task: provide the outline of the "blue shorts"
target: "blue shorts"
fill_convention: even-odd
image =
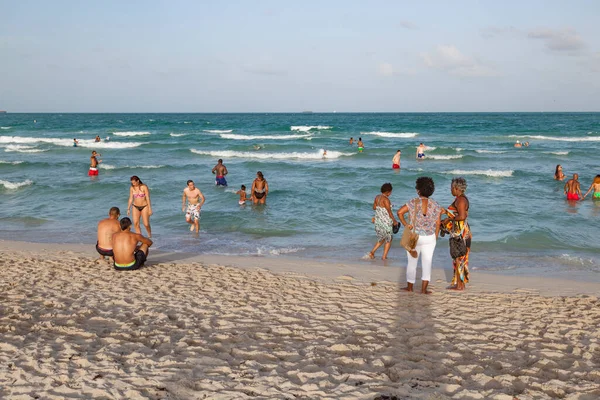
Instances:
[[[227,186],[227,182],[224,176],[217,176],[215,181],[215,185],[220,186]]]
[[[417,157],[420,159],[423,158],[425,158],[425,154],[423,153],[418,153]]]

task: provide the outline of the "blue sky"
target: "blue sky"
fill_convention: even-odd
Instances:
[[[0,0],[0,108],[13,112],[196,112],[377,111],[393,112],[476,111],[600,111],[600,1],[413,1],[170,1],[54,1]]]

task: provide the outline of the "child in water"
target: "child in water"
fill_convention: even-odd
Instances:
[[[238,203],[240,205],[244,205],[246,201],[251,201],[251,199],[248,199],[246,196],[246,189],[245,185],[241,185],[241,189],[236,192],[240,197]]]

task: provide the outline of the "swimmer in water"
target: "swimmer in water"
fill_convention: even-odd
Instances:
[[[324,150],[323,153],[322,157],[325,158],[327,157],[327,150]]]
[[[592,198],[595,200],[600,200],[600,174],[596,175],[591,185],[586,193],[583,197],[583,199],[592,191],[593,191]]]
[[[392,163],[392,168],[395,169],[400,169],[400,162],[401,154],[401,150],[397,150],[397,153],[393,156]]]
[[[425,145],[423,143],[419,143],[421,144],[417,147],[416,156],[417,159],[424,159],[425,157],[425,152],[424,154],[425,149]]]
[[[73,147],[78,147],[79,142],[78,141],[75,137],[73,140],[74,141],[73,143]]]
[[[358,148],[358,152],[362,153],[364,149],[364,143],[362,142],[362,138],[359,137],[357,144]]]
[[[247,201],[251,201],[251,199],[247,198],[246,187],[245,185],[241,185],[241,189],[236,192],[240,197],[239,198],[238,204],[241,205],[245,205],[246,200]]]
[[[351,137],[349,141],[349,145],[353,145],[354,141],[353,137]]]

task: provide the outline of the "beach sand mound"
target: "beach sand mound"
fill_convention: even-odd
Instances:
[[[600,303],[597,297],[542,297],[531,292],[501,293],[456,293],[441,290],[442,282],[436,282],[438,292],[430,296],[400,293],[396,284],[382,282],[372,285],[340,281],[324,282],[304,277],[277,275],[263,269],[245,270],[217,265],[160,263],[135,272],[115,272],[109,265],[96,263],[94,259],[71,252],[40,254],[0,251],[1,284],[0,297],[0,398],[197,399],[236,399],[253,398],[276,399],[509,399],[600,399]]]

